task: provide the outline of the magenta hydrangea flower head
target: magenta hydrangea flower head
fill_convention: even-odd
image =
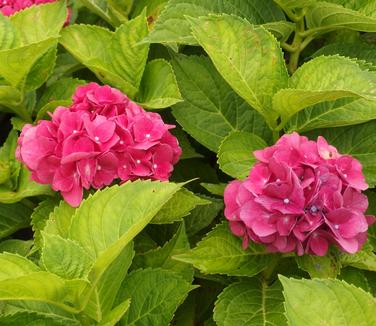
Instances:
[[[83,196],[83,189],[98,189],[111,184],[116,179],[123,181],[134,180],[140,178],[167,181],[182,152],[177,139],[168,131],[175,126],[164,123],[160,115],[156,113],[147,112],[118,90],[107,86],[101,86],[95,83],[91,83],[87,85],[78,87],[73,97],[73,103],[69,108],[58,107],[51,116],[51,121],[42,120],[35,126],[25,125],[19,138],[16,156],[32,172],[31,176],[34,181],[44,184],[51,184],[53,189],[60,192],[66,201],[71,205],[75,207],[79,205]]]
[[[233,181],[226,187],[224,195],[226,217],[229,221],[232,233],[243,238],[243,248],[247,248],[250,240],[266,245],[270,252],[295,252],[299,255],[306,253],[321,256],[326,254],[331,244],[335,245],[345,252],[352,253],[359,251],[366,240],[368,227],[375,222],[375,217],[365,215],[368,205],[367,197],[361,192],[368,188],[359,161],[348,155],[342,155],[321,136],[316,141],[311,141],[295,132],[281,137],[275,145],[253,152],[259,162],[255,164],[244,181]]]
[[[56,2],[58,0],[0,0],[0,13],[4,15],[5,16],[10,16],[21,10],[25,9],[34,5],[38,5],[43,4]],[[68,13],[65,25],[68,25],[70,21],[71,14],[71,10],[72,9],[68,8]]]

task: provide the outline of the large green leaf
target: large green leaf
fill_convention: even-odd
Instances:
[[[51,234],[59,235],[64,238],[67,238],[68,236],[72,218],[76,209],[72,207],[64,201],[60,201],[60,204],[54,208],[53,212],[51,212],[44,228],[44,232]]]
[[[181,220],[185,216],[189,215],[190,211],[197,206],[207,205],[210,204],[210,201],[195,195],[191,192],[184,188],[183,188],[175,194],[172,199],[168,201],[156,215],[150,223],[157,224],[166,224]]]
[[[195,288],[176,274],[172,272],[159,269],[146,269],[136,271],[128,275],[124,280],[122,287],[119,292],[117,302],[121,302],[126,299],[131,298],[131,306],[122,319],[119,325],[168,325],[171,320],[176,309],[182,303],[188,292]]]
[[[31,248],[33,244],[33,242],[34,241],[30,240],[9,239],[1,242],[0,243],[0,252],[6,252],[16,254],[23,256],[25,256],[29,253]]]
[[[146,252],[137,254],[134,259],[132,267],[135,269],[140,268],[148,268],[146,267],[156,268],[160,267],[166,270],[170,270],[177,273],[187,281],[191,282],[193,277],[193,267],[189,264],[183,263],[172,259],[173,256],[183,253],[190,249],[189,241],[186,234],[185,229],[184,223],[182,223],[178,230],[171,240],[165,243],[163,247],[158,247],[160,248],[150,250]]]
[[[34,272],[27,275],[5,279],[0,281],[0,300],[9,300],[34,301],[48,303],[67,311],[68,312],[78,312],[76,308],[68,303],[76,305],[77,295],[82,289],[84,283],[77,280],[71,281],[66,281],[53,274],[46,272]]]
[[[27,312],[22,311],[4,315],[0,315],[0,324],[3,326],[18,326],[22,325],[37,326],[79,326],[81,325],[78,320],[73,319],[63,318],[59,316],[52,316],[48,314],[39,314],[35,312]]]
[[[216,152],[224,138],[232,131],[240,130],[254,133],[264,139],[269,140],[271,136],[271,133],[262,117],[232,90],[215,69],[211,63],[207,58],[193,56],[189,57],[183,56],[176,56],[173,61],[174,68],[179,86],[184,102],[174,105],[173,110],[174,116],[182,127],[198,141],[211,150]]]
[[[128,299],[121,303],[112,310],[106,315],[105,315],[103,319],[98,325],[101,326],[115,326],[121,319],[129,308],[130,306],[130,299]]]
[[[283,56],[279,44],[273,36],[262,27],[255,27],[247,21],[238,17],[225,15],[218,16],[214,15],[190,20],[193,34],[196,39],[209,55],[217,69],[224,78],[240,96],[244,98],[251,106],[262,114],[267,120],[270,126],[274,126],[277,116],[272,107],[272,97],[279,89],[287,87],[288,76]]]
[[[234,283],[227,287],[219,296],[215,304],[214,315],[214,319],[218,326],[238,326],[243,325],[262,326],[266,325],[275,326],[280,326],[287,325],[287,321],[284,315],[282,288],[281,284],[277,281],[270,286],[264,282],[254,278],[249,280]]]
[[[127,21],[127,14],[130,9],[131,4],[129,0],[124,1],[116,0],[82,0],[81,3],[94,13],[100,17],[113,26],[117,26],[121,23]]]
[[[298,8],[302,8],[307,7],[317,2],[317,0],[303,0],[305,1],[299,0],[274,0],[275,3],[284,8],[294,9]]]
[[[21,256],[15,254],[7,253],[2,253],[0,256],[0,261],[2,267],[0,271],[0,281],[27,275],[36,272],[40,271],[40,268],[33,263],[29,260]]]
[[[36,6],[32,6],[24,10],[18,12],[10,17],[11,22],[16,31],[18,39],[20,45],[27,45],[40,42],[43,40],[51,38],[57,38],[62,27],[66,19],[67,15],[66,3],[62,0],[55,2]]]
[[[133,98],[138,91],[146,63],[149,48],[148,44],[140,44],[140,41],[148,34],[148,29],[145,15],[140,16],[122,25],[114,32],[108,30],[98,26],[84,25],[73,25],[64,29],[60,42],[75,58],[94,72],[98,78],[104,83],[108,83],[120,89],[128,95]],[[102,42],[97,42],[99,38]]]
[[[307,28],[318,28],[318,33],[343,28],[359,31],[370,32],[376,32],[376,18],[368,16],[364,13],[346,8],[335,4],[324,2],[317,2],[310,7],[307,13],[306,18]]]
[[[59,276],[67,279],[86,278],[92,266],[93,262],[92,258],[88,254],[81,246],[74,241],[67,239],[65,239],[57,235],[50,235],[46,233],[42,233],[43,237],[43,245],[41,259],[46,270]]]
[[[0,18],[0,50],[3,50],[8,49],[13,47],[16,41],[16,32],[8,17],[1,15]]]
[[[21,203],[8,204],[4,204],[0,203],[0,239],[8,236],[20,229],[28,227],[30,223],[30,217],[32,212],[31,208]]]
[[[259,246],[252,243],[245,251],[242,247],[242,240],[234,236],[229,229],[228,222],[218,225],[201,240],[195,248],[184,254],[174,256],[174,259],[191,264],[202,272],[212,274],[225,274],[235,276],[252,276],[257,274],[264,270],[276,257],[272,254],[266,252],[266,250],[263,246]]]
[[[196,40],[191,34],[190,26],[185,16],[198,18],[198,17],[207,15],[210,13],[222,13],[231,14],[245,18],[255,24],[261,24],[267,22],[280,21],[285,19],[283,12],[270,0],[265,0],[261,2],[256,0],[238,0],[234,1],[228,0],[170,0],[157,21],[154,29],[148,37],[147,40],[153,43],[173,43],[196,44]]]
[[[228,135],[223,141],[219,149],[218,156],[218,163],[221,170],[236,179],[244,179],[249,173],[250,169],[256,161],[252,153],[256,150],[266,147],[268,145],[259,136],[249,133],[241,131],[235,131]]]
[[[285,129],[289,132],[296,131],[306,131],[318,128],[338,127],[363,123],[376,118],[376,101],[371,100],[348,98],[343,98],[336,100],[327,102],[319,103],[313,106],[306,108],[299,112],[289,119]]]
[[[376,124],[375,120],[362,124],[349,127],[330,128],[324,129],[319,129],[309,132],[308,135],[311,138],[315,138],[320,135],[324,137],[327,141],[338,149],[340,153],[352,155],[362,163],[363,168],[363,172],[369,185],[373,188],[376,184],[376,136],[375,132]]]
[[[283,124],[290,117],[304,108],[319,103],[327,101],[331,101],[346,97],[360,97],[372,100],[376,100],[376,76],[374,73],[362,70],[357,63],[350,59],[338,56],[321,56],[310,61],[299,68],[290,79],[289,84],[290,89],[282,89],[273,97],[273,107],[282,116]]]
[[[140,92],[137,97],[137,101],[142,106],[146,108],[155,109],[165,108],[182,101],[180,93],[172,67],[168,62],[162,59],[156,59],[147,63],[140,87]]]
[[[376,307],[376,299],[366,292],[358,288],[343,281],[335,280],[325,280],[321,279],[307,280],[304,279],[300,280],[279,276],[284,290],[286,315],[290,325],[306,325],[307,323],[311,326],[326,325],[371,325],[376,324],[376,317],[375,313]]]

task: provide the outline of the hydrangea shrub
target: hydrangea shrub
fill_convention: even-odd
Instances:
[[[376,222],[376,82],[375,1],[215,0],[72,0],[0,0],[0,325],[209,325],[230,326],[253,325],[376,325]]]

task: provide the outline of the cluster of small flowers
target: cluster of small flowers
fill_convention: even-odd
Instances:
[[[336,148],[328,144],[323,137],[319,136],[316,143],[304,137],[295,133],[282,136],[275,145],[253,152],[259,162],[253,166],[248,177],[243,181],[232,181],[225,190],[225,216],[229,221],[232,232],[243,239],[243,248],[248,247],[249,240],[266,245],[270,252],[295,252],[299,255],[306,253],[322,256],[326,254],[330,244],[337,245],[343,252],[354,253],[359,251],[366,240],[368,227],[376,220],[374,216],[364,216],[368,205],[367,197],[361,191],[367,189],[360,162],[350,156],[339,154]]]
[[[83,188],[88,189],[92,187],[97,189],[112,183],[115,179],[119,178],[123,181],[145,178],[157,180],[168,180],[171,173],[181,154],[181,149],[177,140],[168,130],[175,126],[164,123],[159,114],[145,111],[118,90],[107,86],[101,86],[95,83],[91,83],[84,86],[78,87],[73,97],[73,103],[69,108],[58,107],[52,115],[52,121],[42,120],[35,126],[25,125],[19,138],[16,156],[22,162],[32,171],[32,180],[44,184],[52,184],[52,188],[56,191],[60,191],[65,200],[72,206],[79,206],[83,196]]]
[[[25,9],[34,5],[37,5],[55,2],[58,0],[0,0],[0,13],[1,13],[5,16],[10,16],[21,10]],[[67,19],[64,25],[68,25],[69,23],[71,12],[70,8],[68,8],[68,14]]]

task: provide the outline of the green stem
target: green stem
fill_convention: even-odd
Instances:
[[[288,67],[290,74],[293,74],[296,70],[298,66],[300,56],[302,49],[302,43],[304,42],[304,38],[301,36],[301,32],[303,32],[305,28],[304,20],[304,16],[299,22],[296,22],[296,29],[293,41],[291,45],[292,47],[295,51],[291,52]]]
[[[266,269],[262,272],[262,276],[265,281],[269,281],[271,278],[273,274],[281,259],[281,257],[276,257],[274,261],[269,265],[267,269]]]
[[[279,131],[277,130],[272,130],[272,135],[274,143],[275,142],[277,142],[280,137]]]

